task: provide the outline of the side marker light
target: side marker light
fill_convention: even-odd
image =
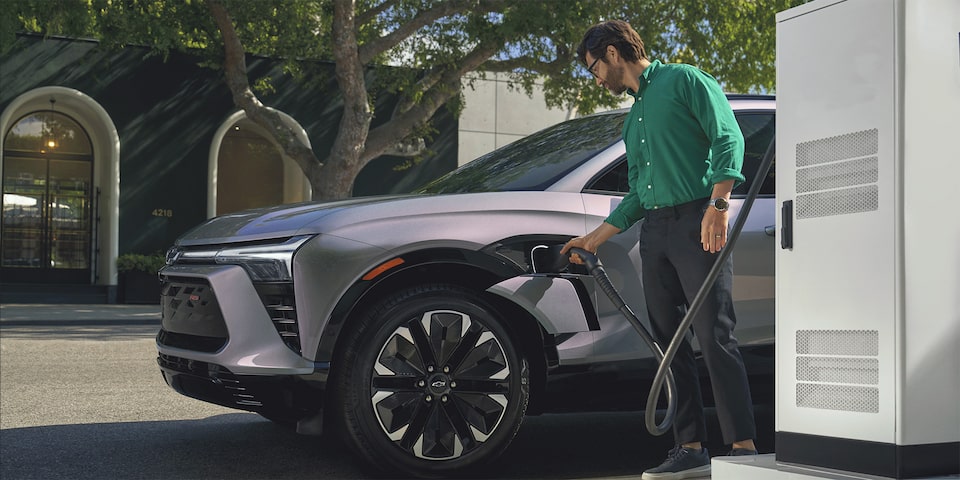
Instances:
[[[367,281],[371,280],[377,277],[388,270],[389,270],[404,263],[404,259],[397,257],[381,264],[373,269],[361,278],[362,280]]]

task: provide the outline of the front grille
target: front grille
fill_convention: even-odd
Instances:
[[[210,353],[218,351],[225,346],[228,340],[228,333],[215,295],[208,282],[202,279],[186,277],[163,276],[161,283],[162,327],[156,338],[159,344],[171,347]]]
[[[170,275],[163,275],[161,289],[162,299],[162,325],[167,333],[158,339],[163,345],[205,352],[215,352],[224,346],[228,339],[228,333],[215,291],[205,279]],[[289,282],[275,282],[271,283],[253,283],[266,312],[284,344],[298,355],[301,350],[293,283]]]
[[[247,409],[264,406],[262,402],[239,380],[237,376],[224,367],[214,364],[160,353],[157,362],[161,368],[197,377],[207,381],[209,386],[221,391],[229,400],[228,401],[238,408]],[[205,392],[195,391],[191,388],[185,388],[188,394],[200,396]],[[181,385],[182,389],[187,385]]]
[[[285,282],[283,283],[258,283],[254,285],[260,297],[273,324],[284,343],[297,354],[301,354],[301,349],[293,283]]]

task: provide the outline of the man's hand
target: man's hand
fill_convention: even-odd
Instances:
[[[705,212],[701,224],[701,241],[703,250],[712,253],[717,253],[726,245],[727,239],[727,229],[728,225],[729,211],[719,211],[710,205]]]
[[[567,242],[561,250],[561,255],[566,255],[571,248],[580,248],[595,254],[599,246],[614,235],[620,232],[619,228],[604,222],[593,231],[584,236],[573,238]],[[583,261],[578,254],[573,254],[569,257],[571,263],[583,265]]]
[[[589,245],[586,236],[582,237],[575,237],[568,241],[561,250],[561,255],[566,256],[568,251],[572,248],[580,248],[596,254],[597,246]],[[571,263],[583,265],[583,260],[578,254],[574,253],[570,255],[569,260]]]

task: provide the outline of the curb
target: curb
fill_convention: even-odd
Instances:
[[[42,319],[0,321],[0,328],[9,327],[38,326],[108,326],[112,325],[125,326],[155,326],[159,328],[162,322],[158,319],[92,319],[70,320],[40,320]]]

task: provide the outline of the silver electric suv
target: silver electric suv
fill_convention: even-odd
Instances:
[[[624,145],[620,137],[625,110],[568,120],[485,155],[409,195],[278,206],[225,215],[209,220],[181,236],[167,254],[167,264],[161,271],[163,325],[157,336],[158,361],[167,384],[186,396],[259,414],[304,433],[340,435],[359,455],[391,471],[411,475],[446,475],[490,461],[508,447],[525,415],[553,411],[581,411],[628,407],[642,410],[655,364],[638,335],[579,266],[556,273],[542,254],[596,227],[628,190]],[[774,327],[774,181],[767,175],[734,252],[737,333],[757,402],[771,400]],[[774,137],[775,100],[771,96],[729,96],[746,140],[745,181],[735,192],[731,212],[736,216],[765,151]],[[645,306],[640,283],[637,227],[605,243],[598,252],[613,283],[645,322]]]

